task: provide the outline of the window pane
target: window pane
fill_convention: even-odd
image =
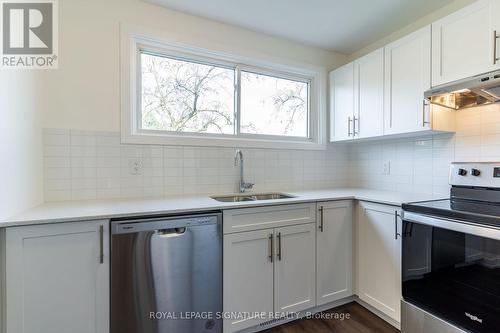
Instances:
[[[308,83],[241,71],[241,132],[256,134],[307,137],[308,133]]]
[[[234,134],[234,83],[235,73],[233,69],[224,68],[141,53],[142,87],[142,128],[150,130],[161,130],[179,132]]]

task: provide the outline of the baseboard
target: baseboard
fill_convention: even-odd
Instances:
[[[399,330],[401,329],[401,324],[392,318],[388,316],[379,310],[375,308],[367,303],[363,301],[357,296],[354,296],[354,301],[365,308],[369,311],[376,315],[380,318],[385,321]]]
[[[252,327],[239,331],[237,333],[244,333],[257,332],[261,331],[278,326],[303,318],[307,315],[318,313],[327,310],[349,303],[355,301],[355,296],[351,296],[343,299],[312,308],[299,312],[299,315],[297,317],[289,318],[284,318],[281,320],[275,320],[268,322]]]

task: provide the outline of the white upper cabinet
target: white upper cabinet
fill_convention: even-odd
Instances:
[[[430,107],[424,101],[424,92],[431,88],[431,27],[428,26],[390,44],[385,47],[385,95],[384,134],[396,134],[416,132],[430,129]]]
[[[353,129],[353,134],[355,138],[363,138],[374,137],[383,135],[384,101],[384,49],[379,49],[355,61],[354,66],[354,106]]]
[[[500,69],[498,46],[498,36],[500,32],[500,0],[480,0],[432,24],[432,85],[435,86],[491,71]]]
[[[353,140],[352,128],[354,115],[354,63],[350,63],[335,70],[330,73],[330,141],[338,141]]]
[[[383,48],[365,56],[330,73],[330,122],[331,136],[330,140],[333,142],[342,141],[379,136],[383,135],[384,89],[384,57]]]

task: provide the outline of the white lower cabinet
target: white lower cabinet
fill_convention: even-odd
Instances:
[[[333,202],[322,202],[318,203],[318,221],[316,251],[317,272],[316,276],[317,282],[317,305],[321,305],[342,299],[353,295],[352,281],[352,252],[353,210],[351,201],[335,201]]]
[[[315,224],[299,225],[274,229],[274,233],[276,238],[276,258],[274,268],[274,310],[277,312],[294,312],[304,310],[315,306]]]
[[[273,275],[274,265],[272,255],[273,229],[244,232],[224,235],[223,248],[223,301],[224,311],[234,315],[245,312],[252,313],[273,311]],[[244,318],[228,319],[224,321],[224,332],[232,332],[260,324],[265,320],[255,316],[248,316]]]
[[[108,221],[93,221],[89,222],[65,223],[14,227],[7,228],[5,235],[6,249],[5,263],[6,313],[6,333],[109,333],[109,246]]]
[[[362,300],[396,321],[400,323],[401,277],[401,228],[401,221],[398,216],[400,207],[364,202],[360,202],[359,206],[358,235],[357,239],[358,253],[358,296]]]
[[[315,203],[306,205],[302,204],[244,209],[240,212],[233,210],[224,211],[224,224],[223,275],[223,307],[226,314],[235,316],[224,320],[224,332],[234,332],[257,325],[275,318],[266,317],[270,313],[294,312],[313,308],[316,304],[315,253],[316,228]],[[265,223],[268,228],[259,230],[231,233],[238,226],[243,225],[258,228]],[[299,220],[304,220],[310,223],[295,224]],[[290,221],[290,225],[283,225],[284,221]],[[304,207],[308,207],[307,212],[304,216]],[[265,312],[265,316],[255,314]]]
[[[224,261],[223,287],[224,312],[236,317],[224,320],[224,332],[234,332],[257,325],[273,318],[267,318],[267,314],[275,312],[295,312],[315,307],[315,223],[224,235]],[[265,316],[257,316],[258,313],[265,313]],[[243,316],[237,317],[243,314],[251,314]]]

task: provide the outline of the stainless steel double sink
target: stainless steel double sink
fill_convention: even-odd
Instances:
[[[231,195],[223,196],[212,196],[211,198],[217,201],[222,202],[245,202],[250,201],[271,200],[286,199],[290,198],[294,198],[294,196],[282,193],[273,192],[273,193],[246,194]]]

